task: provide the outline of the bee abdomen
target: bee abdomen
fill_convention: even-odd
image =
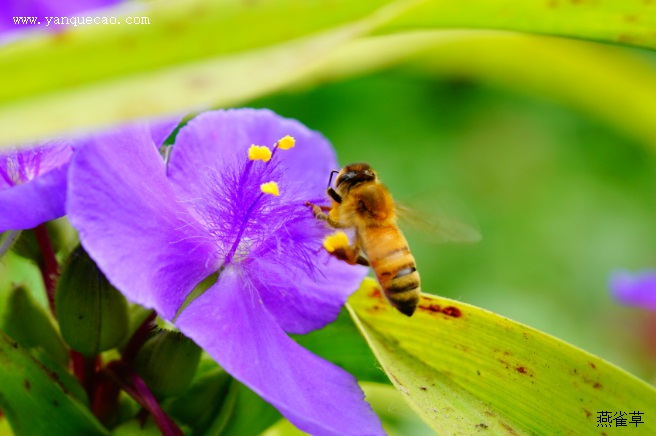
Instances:
[[[405,315],[410,316],[414,313],[420,298],[420,281],[419,276],[414,265],[400,268],[394,276],[394,278],[383,286],[385,292],[392,305]]]

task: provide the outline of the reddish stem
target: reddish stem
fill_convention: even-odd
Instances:
[[[151,311],[151,312],[134,333],[125,347],[122,355],[121,360],[127,364],[130,364],[141,347],[151,334],[153,327],[153,322],[157,315],[155,311]]]
[[[72,364],[72,369],[73,373],[80,382],[85,390],[90,401],[92,401],[94,397],[94,392],[96,384],[96,370],[100,364],[100,356],[88,357],[72,349],[70,352]]]
[[[96,387],[94,392],[94,396],[91,402],[92,413],[104,424],[110,426],[116,418],[116,414],[120,389],[119,385],[111,378],[103,372],[99,372],[96,376]]]
[[[143,380],[135,371],[122,361],[113,361],[108,364],[105,369],[109,375],[117,382],[119,386],[152,415],[163,436],[183,436],[183,432],[171,418],[169,418],[161,408],[158,402]]]
[[[59,275],[59,266],[56,257],[45,223],[43,223],[33,229],[37,242],[43,257],[43,261],[39,263],[39,266],[45,287],[50,308],[54,317],[55,315],[55,288],[57,279]]]

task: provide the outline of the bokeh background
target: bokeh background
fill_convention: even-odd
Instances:
[[[340,163],[369,161],[398,200],[409,199],[430,209],[436,200],[458,205],[455,215],[478,228],[483,238],[478,244],[432,244],[419,234],[407,232],[422,278],[423,290],[479,306],[553,335],[605,359],[652,383],[656,382],[656,314],[619,305],[611,297],[607,281],[615,270],[656,268],[656,119],[656,100],[649,100],[656,87],[656,56],[648,50],[539,37],[522,42],[523,48],[486,44],[486,34],[474,34],[481,45],[470,50],[419,50],[410,45],[385,59],[386,44],[376,45],[366,54],[373,56],[349,72],[319,68],[286,87],[235,102],[234,106],[263,107],[298,120],[325,135],[335,145]],[[0,286],[19,280],[29,281],[38,292],[40,286],[36,269],[12,254],[0,260]],[[389,404],[401,404],[386,391],[373,394],[391,415],[410,416],[411,411],[396,412]],[[495,33],[490,38],[506,38]]]
[[[656,266],[656,170],[652,149],[584,112],[539,96],[493,86],[466,77],[419,74],[401,66],[368,76],[257,100],[249,105],[270,108],[281,114],[298,119],[323,133],[334,143],[341,163],[364,161],[371,163],[397,199],[412,198],[414,202],[435,202],[430,196],[444,197],[447,204],[456,200],[464,220],[478,226],[483,241],[475,244],[427,244],[421,234],[409,233],[411,247],[417,259],[424,291],[449,297],[480,306],[549,333],[600,356],[648,380],[653,379],[656,348],[656,318],[642,310],[619,306],[609,295],[608,276],[621,268],[634,270]]]

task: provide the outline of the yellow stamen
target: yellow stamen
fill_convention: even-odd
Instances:
[[[286,150],[294,147],[295,145],[295,139],[288,135],[278,141],[277,146],[279,148],[283,150]]]
[[[264,162],[268,162],[271,158],[272,152],[268,147],[264,146],[251,145],[248,151],[248,156],[250,160],[261,160]]]
[[[345,248],[349,246],[349,242],[348,237],[343,231],[338,231],[328,236],[324,239],[323,244],[324,248],[330,253],[334,252],[336,250],[341,248]]]
[[[276,196],[280,195],[279,194],[279,189],[277,183],[273,181],[262,184],[260,187],[262,192]]]

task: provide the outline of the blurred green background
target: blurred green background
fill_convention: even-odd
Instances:
[[[490,86],[460,77],[438,77],[421,74],[400,67],[365,77],[256,100],[250,106],[267,107],[287,117],[295,118],[326,135],[337,149],[340,164],[358,161],[370,162],[398,200],[433,193],[455,197],[477,224],[484,239],[476,245],[447,244],[438,246],[425,243],[421,235],[408,234],[422,279],[422,290],[474,304],[537,328],[611,361],[647,380],[654,380],[654,317],[638,309],[620,307],[611,299],[607,285],[609,274],[619,268],[635,269],[656,266],[656,168],[651,150],[582,112],[540,98]]]

